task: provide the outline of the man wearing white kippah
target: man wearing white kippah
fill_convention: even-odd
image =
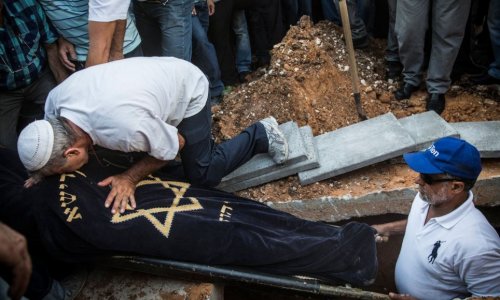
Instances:
[[[88,149],[95,144],[109,149],[127,152],[145,152],[149,154],[125,172],[102,180],[99,186],[112,186],[105,203],[106,208],[112,205],[112,212],[124,211],[128,203],[135,208],[134,192],[137,183],[151,173],[159,169],[180,154],[186,177],[191,183],[208,186],[217,186],[223,177],[247,161],[256,154],[268,152],[276,163],[282,163],[288,158],[288,145],[274,118],[267,118],[248,127],[236,137],[216,146],[211,136],[211,116],[208,80],[200,70],[190,63],[173,57],[137,57],[90,67],[74,74],[50,92],[45,105],[45,120],[33,122],[21,132],[18,142],[18,151],[22,162],[32,176],[26,183],[27,188],[45,176],[70,172],[78,169],[88,161]]]

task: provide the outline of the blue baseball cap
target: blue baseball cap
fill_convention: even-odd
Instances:
[[[472,145],[464,140],[452,137],[445,137],[436,141],[428,148],[424,151],[409,153],[402,155],[410,168],[419,173],[428,174],[441,174],[445,173],[463,179],[476,180],[482,169],[480,155],[477,149]]]

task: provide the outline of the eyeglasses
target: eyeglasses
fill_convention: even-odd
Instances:
[[[441,182],[458,181],[462,181],[461,179],[457,178],[433,178],[431,174],[424,174],[420,173],[420,177],[423,182],[429,185],[433,185],[433,184]]]

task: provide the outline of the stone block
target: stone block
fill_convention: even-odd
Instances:
[[[465,122],[451,123],[449,124],[459,132],[461,138],[476,146],[479,151],[482,158],[496,158],[500,157],[500,121],[486,121],[482,122]]]
[[[307,156],[307,160],[292,164],[288,163],[281,165],[274,165],[272,170],[262,175],[238,182],[228,183],[223,182],[216,188],[229,192],[234,192],[283,178],[297,173],[303,171],[319,167],[317,149],[315,145],[312,129],[308,126],[300,127],[300,131],[303,140]]]
[[[319,160],[320,167],[299,173],[299,178],[302,185],[310,184],[322,180],[367,166],[376,163],[399,156],[414,149],[415,147],[415,142],[408,132],[401,125],[392,113],[388,113],[383,115],[315,137],[316,144],[318,148]]]
[[[251,160],[241,166],[223,178],[220,186],[226,186],[269,173],[279,167],[266,152],[254,156]],[[290,121],[279,126],[288,142],[289,146],[289,159],[282,165],[287,166],[292,165],[308,159],[302,136],[297,123]]]
[[[398,120],[403,127],[411,136],[415,141],[415,151],[419,151],[428,147],[436,140],[443,137],[453,136],[454,137],[459,137],[458,131],[449,124],[434,111],[428,111],[423,113],[412,115]]]

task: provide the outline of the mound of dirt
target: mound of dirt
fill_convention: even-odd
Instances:
[[[251,82],[236,87],[232,92],[225,96],[222,104],[214,108],[214,133],[218,142],[233,136],[250,124],[273,114],[280,124],[292,120],[301,126],[309,125],[317,135],[359,122],[354,102],[348,62],[347,50],[343,41],[341,28],[329,22],[323,22],[313,25],[307,17],[303,17],[297,26],[292,26],[281,43],[274,46],[270,66],[253,72]],[[392,160],[304,187],[300,185],[297,176],[291,177],[239,192],[240,196],[248,197],[261,201],[270,201],[317,198],[323,196],[359,195],[378,190],[383,190],[412,185],[415,176],[401,160]],[[410,100],[396,101],[392,94],[398,84],[384,80],[385,65],[383,59],[385,40],[374,40],[370,49],[365,51],[357,51],[356,57],[361,85],[362,106],[369,118],[389,112],[400,118],[425,111],[425,89],[416,92]],[[447,106],[442,116],[447,122],[500,120],[499,90],[470,86],[467,82],[467,78],[462,78],[459,82],[455,82],[447,96]],[[485,171],[500,175],[500,160],[484,161]]]

